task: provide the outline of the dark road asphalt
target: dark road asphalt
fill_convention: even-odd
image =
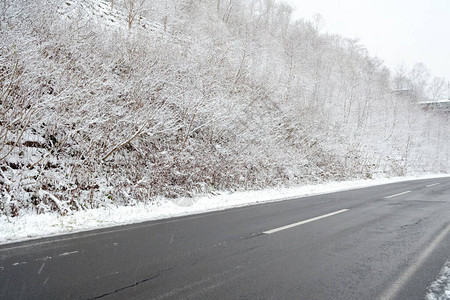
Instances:
[[[450,177],[399,183],[211,213],[127,226],[0,246],[0,299],[423,299],[427,288],[450,257]]]

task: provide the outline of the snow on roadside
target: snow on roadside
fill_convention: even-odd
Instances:
[[[438,277],[435,282],[433,282],[429,288],[429,292],[426,297],[427,300],[446,300],[450,299],[450,262],[447,262],[446,264],[441,271],[440,275]]]
[[[38,215],[34,213],[24,214],[16,218],[9,218],[0,215],[0,244],[9,243],[24,240],[84,231],[154,220],[170,218],[252,205],[260,203],[274,202],[296,198],[385,184],[410,180],[434,178],[438,178],[443,176],[429,176],[413,177],[337,182],[288,188],[278,188],[255,191],[224,193],[217,195],[209,195],[190,198],[168,199],[161,198],[151,203],[140,203],[136,206],[118,207],[106,207],[75,212],[66,216],[60,216],[56,214],[44,214]]]

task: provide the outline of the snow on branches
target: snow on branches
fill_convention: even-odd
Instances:
[[[427,88],[424,68],[392,76],[378,59],[369,57],[366,50],[356,42],[340,37],[321,34],[317,24],[302,20],[293,22],[290,18],[292,10],[286,5],[271,1],[216,1],[74,0],[8,0],[0,2],[0,213],[14,218],[27,210],[43,213],[51,211],[64,215],[72,211],[108,205],[130,205],[148,201],[157,196],[175,197],[222,190],[245,189],[352,178],[371,178],[374,174],[403,175],[415,172],[449,172],[448,116],[423,110],[415,103],[429,90],[435,95],[442,91],[437,81]],[[414,93],[392,93],[396,84],[411,87]]]

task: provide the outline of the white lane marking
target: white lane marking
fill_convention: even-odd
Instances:
[[[270,234],[278,232],[284,230],[301,225],[315,221],[321,219],[335,215],[348,211],[350,209],[343,209],[338,211],[337,211],[327,214],[309,219],[299,222],[284,226],[263,232],[265,234]]]
[[[118,270],[117,272],[115,272],[107,274],[107,276],[115,275],[119,274]]]
[[[44,257],[36,259],[36,261],[44,261],[44,262],[51,259],[53,257],[47,256],[45,257]]]
[[[27,262],[17,262],[15,263],[14,263],[11,265],[15,266],[27,264]]]
[[[432,242],[425,250],[415,262],[413,265],[412,265],[391,285],[389,289],[384,292],[380,299],[394,299],[399,291],[407,282],[418,270],[424,262],[432,253],[435,249],[442,241],[450,231],[450,223]]]
[[[441,184],[439,183],[433,183],[435,184],[431,184],[426,186],[427,188],[435,186]]]
[[[42,271],[45,265],[45,263],[43,263],[38,271],[37,275],[38,274],[39,276]]]
[[[65,256],[75,254],[79,252],[80,251],[71,251],[73,252],[68,252],[60,254],[59,253],[60,258],[61,256]]]
[[[412,191],[404,191],[406,192],[399,193],[397,194],[384,197],[384,199],[394,198],[395,197],[410,193]]]

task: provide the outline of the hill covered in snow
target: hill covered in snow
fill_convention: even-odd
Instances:
[[[370,178],[375,175],[398,176],[427,172],[448,173],[450,155],[448,116],[421,109],[417,102],[424,100],[428,81],[420,64],[403,73],[393,73],[356,41],[333,35],[322,34],[318,25],[311,21],[291,19],[292,8],[274,1],[114,0],[7,0],[0,4],[0,214],[14,217],[25,211],[45,212],[56,211],[64,215],[71,211],[110,205],[131,205],[152,200],[155,196],[175,197],[225,190],[241,190],[359,178]],[[409,93],[393,93],[404,89]]]

